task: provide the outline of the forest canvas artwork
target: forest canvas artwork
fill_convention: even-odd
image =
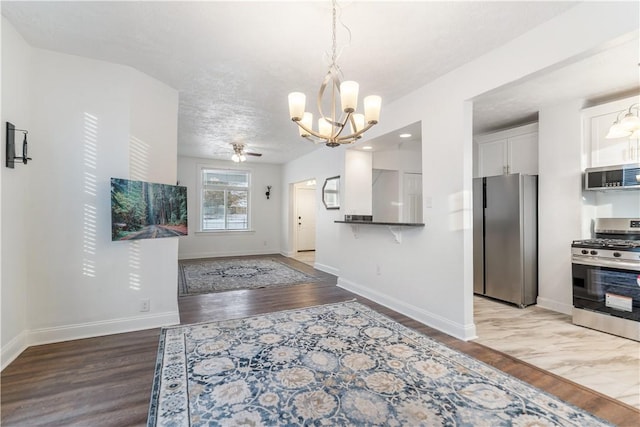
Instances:
[[[188,235],[187,216],[187,194],[186,187],[115,178],[111,179],[112,241],[120,240],[143,239],[171,237]]]

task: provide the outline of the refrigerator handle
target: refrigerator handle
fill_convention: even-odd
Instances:
[[[483,209],[486,209],[487,207],[487,192],[486,190],[487,186],[486,182],[486,178],[484,179],[483,180]]]

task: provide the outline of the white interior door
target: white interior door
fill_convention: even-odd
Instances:
[[[403,222],[420,223],[423,221],[422,202],[422,174],[418,173],[404,173],[403,180]]]
[[[301,187],[296,189],[296,211],[297,243],[296,247],[297,251],[304,251],[315,250],[316,211],[315,189]]]

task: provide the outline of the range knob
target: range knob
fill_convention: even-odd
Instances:
[[[621,253],[619,252],[615,252],[614,251],[613,256],[617,258],[621,257]]]
[[[590,253],[592,255],[597,255],[598,253],[597,251],[593,250],[591,250]]]
[[[582,254],[586,255],[590,252],[588,250],[584,249],[582,249],[581,252]]]

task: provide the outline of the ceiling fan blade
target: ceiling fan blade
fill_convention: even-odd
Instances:
[[[244,152],[245,155],[254,156],[259,157],[263,155],[260,153],[248,152]]]

